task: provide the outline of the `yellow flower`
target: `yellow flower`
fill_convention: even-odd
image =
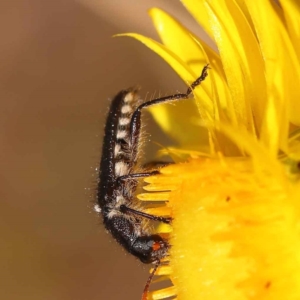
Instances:
[[[160,9],[151,9],[150,14],[163,44],[137,34],[126,34],[139,40],[162,57],[188,85],[198,77],[204,65],[210,63],[209,77],[194,92],[195,101],[185,100],[186,111],[191,112],[196,102],[198,110],[188,118],[181,118],[183,106],[178,110],[167,105],[151,108],[152,114],[164,130],[177,139],[180,149],[167,149],[167,153],[180,163],[161,169],[161,175],[145,179],[149,184],[144,188],[150,192],[138,196],[142,200],[168,200],[165,207],[149,209],[151,213],[164,215],[169,214],[173,217],[172,227],[160,226],[159,232],[168,232],[171,246],[167,265],[160,266],[157,275],[165,275],[173,281],[171,287],[149,293],[149,298],[158,299],[175,296],[179,299],[223,299],[300,299],[300,128],[300,3],[295,0],[274,1],[270,0],[182,0],[183,3],[216,44],[218,51],[212,49],[172,17]]]

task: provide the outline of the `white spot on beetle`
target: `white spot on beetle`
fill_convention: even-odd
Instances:
[[[116,176],[120,176],[127,175],[128,173],[128,168],[127,164],[122,161],[120,161],[115,164],[115,174]]]
[[[114,155],[117,156],[121,149],[121,145],[120,144],[116,144],[114,150]]]
[[[120,118],[119,121],[119,125],[121,126],[128,125],[130,123],[130,119],[128,118]]]
[[[133,101],[133,97],[134,99],[133,94],[134,93],[128,93],[124,98],[124,102],[127,103]]]
[[[117,139],[123,139],[127,137],[127,131],[122,131],[124,130],[120,131],[121,130],[117,131],[117,137],[116,135]]]
[[[121,113],[126,114],[127,113],[131,113],[132,111],[132,109],[130,105],[124,105],[121,109]]]

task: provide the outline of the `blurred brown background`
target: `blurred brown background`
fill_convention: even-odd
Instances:
[[[106,233],[97,215],[92,211],[96,178],[95,169],[99,163],[105,114],[109,103],[108,99],[122,89],[138,84],[143,87],[142,94],[152,96],[154,92],[168,93],[185,89],[184,85],[164,62],[139,43],[129,38],[110,38],[114,34],[124,32],[137,32],[157,38],[146,10],[157,5],[183,20],[199,34],[199,29],[178,1],[96,0],[73,1],[69,0],[3,0],[0,5],[0,90],[1,108],[0,112],[1,166],[0,236],[1,240],[0,261],[0,299],[13,300],[23,299],[64,300],[139,299],[148,274],[148,269],[121,249]],[[148,151],[156,151],[158,147],[150,143]],[[163,143],[162,137],[158,134],[152,139]]]

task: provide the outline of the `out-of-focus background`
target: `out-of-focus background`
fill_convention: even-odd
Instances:
[[[143,87],[141,92],[144,97],[149,92],[148,98],[159,93],[165,94],[186,88],[173,71],[158,57],[136,41],[129,38],[111,38],[113,34],[125,32],[138,32],[157,39],[146,9],[155,6],[163,8],[180,19],[198,35],[201,30],[189,16],[179,1],[151,0],[53,0],[49,1],[31,0],[3,0],[0,5],[0,97],[1,101],[0,120],[1,158],[0,245],[0,299],[11,300],[68,300],[139,299],[148,275],[148,269],[121,249],[105,231],[98,216],[92,210],[96,185],[96,168],[99,163],[105,115],[109,103],[108,99],[122,89],[138,84]],[[153,140],[163,142],[162,135],[153,133]],[[147,149],[154,152],[159,148],[150,142]],[[153,131],[153,123],[147,127]]]

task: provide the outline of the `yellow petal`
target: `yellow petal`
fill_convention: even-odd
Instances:
[[[298,104],[298,100],[300,96],[299,83],[300,77],[300,73],[299,63],[295,51],[284,26],[270,2],[266,0],[255,2],[251,1],[245,1],[250,12],[259,42],[262,54],[264,58],[268,92],[272,95],[267,101],[275,101],[274,106],[276,109],[276,114],[277,124],[281,124],[278,138],[280,147],[285,149],[288,133],[288,120],[296,124],[300,124],[299,119],[300,108]],[[265,135],[272,134],[272,128],[269,127]]]
[[[205,65],[208,63],[206,55],[204,54],[202,50],[192,37],[189,31],[176,20],[168,14],[162,10],[157,8],[153,8],[148,12],[151,18],[163,44],[169,49],[170,49],[192,69],[194,73],[200,75],[203,67]],[[209,86],[204,86],[208,91],[208,93],[211,97],[211,94],[209,90]]]
[[[197,150],[201,150],[201,145],[207,145],[207,130],[198,126],[196,120],[198,120],[200,116],[196,105],[194,100],[188,99],[189,100],[179,101],[172,105],[170,104],[164,104],[151,107],[149,110],[156,122],[173,140],[177,142],[179,147]]]
[[[300,2],[295,0],[284,0],[286,1],[281,1],[280,5],[282,6],[285,18],[285,20],[287,24],[287,29],[293,45],[297,54],[299,61],[300,49]]]
[[[170,49],[199,75],[204,65],[205,65],[208,61],[211,67],[208,78],[203,86],[210,98],[210,101],[214,107],[214,113],[212,114],[210,109],[209,120],[230,120],[234,123],[236,123],[236,118],[230,95],[228,89],[227,84],[225,84],[225,76],[220,58],[218,54],[202,41],[200,40],[175,19],[160,9],[155,8],[150,10],[150,15],[164,45],[169,49]],[[200,113],[200,115],[206,117],[202,110],[207,110],[207,106],[203,98],[196,94],[196,98]],[[158,110],[154,109],[153,113],[154,117]],[[182,110],[179,111],[182,115]]]
[[[185,126],[192,127],[193,122],[199,118],[199,115],[192,105],[186,106],[186,110],[182,110],[172,109],[172,107],[167,108],[162,105],[159,110],[156,110],[154,116],[156,120],[166,132],[178,140],[181,145],[190,146],[194,146],[203,140],[204,132],[198,128],[187,135],[187,128],[178,126],[178,122],[184,114],[185,122]],[[145,45],[158,54],[167,62],[171,65],[176,72],[190,85],[200,74],[195,74],[193,70],[179,57],[165,46],[151,39],[138,34],[129,33],[116,36],[129,36],[134,38],[145,44]],[[206,82],[205,80],[202,85],[198,86],[194,91],[195,98],[202,98],[200,110],[201,108],[202,117],[206,119],[212,114],[212,108],[213,106],[211,100],[203,86]],[[178,103],[179,107],[184,104]],[[171,116],[174,114],[175,118]]]
[[[292,61],[293,68],[298,70],[297,75],[299,77],[293,78],[295,84],[299,81],[300,53],[300,5],[299,1],[291,0],[285,0],[287,1],[282,1],[281,5],[283,8],[287,25],[289,36],[291,40],[292,44],[290,47],[293,47],[295,53],[297,57],[297,62],[295,57]],[[295,124],[300,125],[300,116],[299,93],[298,96],[294,94],[295,95],[291,95],[290,111],[290,120]],[[286,57],[290,55],[286,53]],[[286,41],[287,37],[285,40]]]
[[[179,57],[172,51],[165,46],[151,39],[138,34],[130,33],[125,34],[120,34],[115,36],[127,36],[132,37],[138,40],[144,44],[153,51],[162,57],[180,76],[189,86],[193,82],[199,77],[200,73],[195,73],[192,68],[188,66],[188,64],[184,62],[184,60]],[[210,99],[207,91],[203,87],[203,85],[199,85],[194,91],[194,94],[203,99],[203,106],[207,111],[203,112],[203,116],[210,115],[212,114],[212,108],[213,106]]]
[[[260,131],[261,123],[264,110],[264,100],[266,96],[263,62],[260,53],[257,42],[251,28],[242,12],[236,4],[232,1],[222,1],[208,1],[207,5],[214,36],[220,53],[232,99],[236,112],[239,126],[242,126],[254,135]],[[252,113],[256,116],[254,122]]]
[[[180,0],[183,4],[198,23],[202,26],[212,39],[214,39],[212,32],[211,24],[210,23],[209,18],[205,5],[204,1],[200,0],[201,1],[189,0]]]

